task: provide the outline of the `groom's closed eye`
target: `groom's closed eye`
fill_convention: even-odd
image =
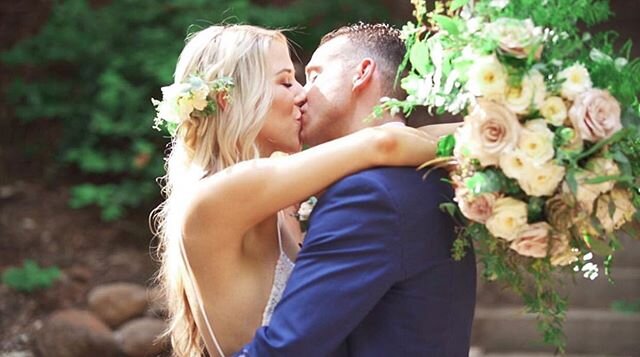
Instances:
[[[309,83],[313,83],[318,76],[318,72],[315,70],[307,70],[306,78],[306,82]]]

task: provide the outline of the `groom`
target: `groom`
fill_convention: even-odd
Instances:
[[[243,356],[300,356],[304,357],[349,356],[373,357],[378,356],[468,356],[476,286],[475,260],[471,251],[460,263],[451,259],[451,248],[455,235],[452,220],[439,209],[439,203],[450,201],[452,193],[449,185],[441,181],[442,173],[431,173],[426,180],[413,168],[376,168],[348,176],[329,187],[319,200],[311,216],[309,229],[282,299],[276,308],[269,325],[259,329],[254,338],[238,355]],[[383,96],[398,97],[402,94],[394,86],[395,73],[406,51],[397,30],[381,24],[358,24],[335,30],[325,36],[306,68],[307,103],[303,107],[303,139],[306,144],[316,145],[374,124],[363,121]],[[387,117],[375,124],[403,125],[401,118]]]

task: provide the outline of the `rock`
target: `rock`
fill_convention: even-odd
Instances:
[[[34,357],[34,354],[30,351],[11,351],[9,352],[4,352],[0,353],[0,357]]]
[[[96,356],[113,357],[122,355],[109,327],[88,311],[73,309],[55,311],[45,322],[40,330],[36,333],[35,340],[36,347],[43,356],[54,357],[73,357]]]
[[[166,350],[168,346],[168,338],[164,337],[159,339],[159,336],[165,331],[166,325],[164,321],[154,318],[144,317],[129,321],[120,327],[114,334],[116,340],[121,350],[125,352],[127,356],[136,357],[140,357],[155,356]]]
[[[132,318],[143,314],[147,306],[147,293],[145,288],[137,284],[125,283],[113,283],[99,286],[91,290],[88,295],[88,304],[91,311],[93,312],[111,327],[115,327]]]

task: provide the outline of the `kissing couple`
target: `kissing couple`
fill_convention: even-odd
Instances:
[[[158,113],[155,124],[167,127],[173,135],[167,159],[163,190],[166,200],[152,213],[160,243],[161,265],[158,279],[168,302],[172,348],[177,356],[435,356],[468,356],[475,301],[476,273],[473,253],[456,262],[450,257],[455,234],[453,221],[438,205],[452,200],[452,187],[443,180],[447,173],[436,170],[425,178],[415,167],[435,157],[438,137],[454,132],[456,124],[429,125],[418,129],[405,126],[405,118],[388,112],[378,119],[367,120],[382,97],[403,98],[403,91],[395,85],[395,76],[406,52],[398,30],[385,24],[358,24],[339,28],[324,36],[305,69],[306,86],[297,82],[287,40],[282,32],[245,25],[211,26],[190,36],[178,59],[173,85],[163,88],[163,101],[155,101]],[[295,206],[313,196],[318,198],[303,239],[295,214]]]

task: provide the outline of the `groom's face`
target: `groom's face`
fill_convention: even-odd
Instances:
[[[304,144],[312,146],[349,134],[350,122],[353,111],[352,79],[356,72],[354,62],[348,60],[349,51],[352,46],[348,38],[343,36],[335,38],[321,45],[314,53],[305,70],[306,74],[306,83],[304,88],[307,95],[306,104],[302,107],[303,115],[303,123],[301,137]]]

